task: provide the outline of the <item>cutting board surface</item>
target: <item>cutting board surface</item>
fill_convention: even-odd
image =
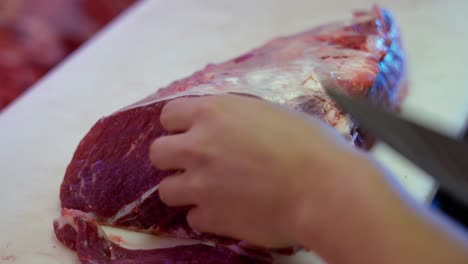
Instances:
[[[95,122],[99,118],[144,97],[172,81],[189,75],[209,62],[221,62],[257,46],[274,37],[298,32],[325,22],[350,17],[351,11],[357,8],[369,8],[375,1],[263,0],[251,1],[247,0],[229,1],[207,0],[189,1],[147,0],[136,6],[76,53],[39,83],[29,92],[0,115],[0,235],[0,263],[78,263],[75,254],[57,242],[52,231],[52,221],[59,213],[59,187],[66,167],[79,141]],[[425,123],[454,136],[462,128],[468,109],[468,80],[466,69],[468,38],[466,33],[468,1],[424,1],[388,0],[378,2],[393,11],[401,28],[409,60],[410,93],[405,103],[404,113],[421,119]],[[380,144],[372,153],[394,173],[401,184],[419,201],[426,200],[434,185],[426,176]],[[181,242],[177,241],[112,231],[123,236],[127,246],[165,246]],[[303,254],[295,258],[283,259],[280,263],[316,263],[311,256]]]

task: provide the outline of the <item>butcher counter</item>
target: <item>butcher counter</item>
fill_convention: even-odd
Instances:
[[[330,0],[326,1],[312,0],[246,0],[230,1],[208,0],[145,0],[134,6],[50,73],[0,115],[0,215],[0,263],[78,263],[75,254],[61,245],[53,235],[52,220],[59,215],[59,188],[66,167],[79,141],[99,118],[136,101],[175,80],[187,76],[211,62],[220,62],[238,55],[274,37],[298,32],[326,22],[350,17],[353,10],[370,8],[375,1],[360,0],[348,1]],[[468,2],[439,0],[423,1],[385,0],[376,2],[392,11],[401,28],[403,43],[408,56],[409,93],[403,105],[403,114],[437,130],[456,136],[463,130],[468,110],[468,77],[466,70],[468,35],[466,31]],[[429,200],[436,186],[430,178],[384,145],[378,144],[372,151],[373,155],[394,174],[398,181],[417,201],[423,203]],[[127,246],[159,247],[177,244],[182,241],[107,229],[108,233],[114,233],[124,237]],[[316,263],[310,254],[301,254],[295,257],[282,259],[279,263]]]

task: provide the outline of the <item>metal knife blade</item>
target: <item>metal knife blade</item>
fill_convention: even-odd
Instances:
[[[360,98],[353,98],[344,94],[330,87],[325,89],[329,95],[344,111],[348,113],[358,122],[359,126],[364,128],[368,132],[384,142],[434,178],[444,188],[466,204],[468,204],[468,143],[458,139],[454,139],[447,136],[424,127],[401,117],[393,113],[388,112],[373,105],[367,100]]]

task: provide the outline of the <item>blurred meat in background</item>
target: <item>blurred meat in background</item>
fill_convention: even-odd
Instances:
[[[71,53],[109,22],[137,0],[0,0],[0,111]]]

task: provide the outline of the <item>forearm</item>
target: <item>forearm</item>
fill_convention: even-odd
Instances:
[[[349,188],[353,190],[332,196],[347,202],[342,203],[342,208],[335,208],[329,212],[340,212],[335,215],[320,216],[328,212],[315,212],[312,208],[305,208],[299,221],[298,238],[302,245],[315,251],[330,263],[357,263],[361,264],[370,263],[468,263],[468,243],[462,236],[457,235],[456,228],[449,224],[446,220],[409,199],[387,180],[377,168],[371,165],[361,167],[360,172],[349,176],[355,178],[355,184],[351,181]],[[309,221],[318,221],[319,226],[324,227],[320,230],[311,230],[308,226]],[[322,219],[334,219],[325,223],[319,223]]]

